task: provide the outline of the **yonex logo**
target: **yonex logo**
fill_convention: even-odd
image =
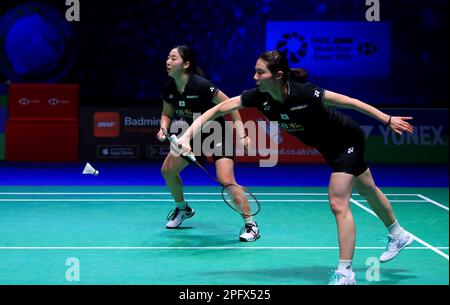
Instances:
[[[24,105],[28,105],[32,102],[27,98],[22,98],[20,99],[19,99],[18,103],[21,105],[26,106]]]
[[[320,95],[320,92],[317,90],[314,91],[314,96],[317,97],[321,96]]]
[[[173,94],[170,94],[169,97],[169,99],[172,99],[173,98]]]
[[[354,151],[354,147],[352,147],[348,149],[347,152],[349,154],[353,153]]]
[[[60,103],[59,99],[55,98],[51,98],[48,100],[48,104],[52,106],[55,106],[59,104]]]
[[[211,93],[212,92],[213,92],[215,88],[212,86],[210,88]]]

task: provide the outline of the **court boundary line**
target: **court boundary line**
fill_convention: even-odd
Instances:
[[[437,202],[421,194],[415,194],[419,197],[425,200],[425,201],[437,206],[447,211],[449,211],[449,207],[448,207]]]
[[[419,237],[412,233],[408,230],[409,233],[411,234],[415,241],[419,242],[420,243],[431,250],[448,260],[449,260],[449,256],[430,244],[419,238]],[[350,197],[350,201],[370,214],[375,217],[379,219],[379,217],[370,209],[366,207],[357,201],[351,198]]]
[[[147,246],[8,246],[4,247],[0,247],[0,250],[339,250],[339,247],[335,246],[321,247],[309,247],[305,246],[291,247],[259,246],[243,247],[222,246],[214,247],[216,246],[194,247],[181,247],[157,246],[153,247]],[[355,250],[384,250],[386,247],[376,246],[357,246]],[[407,247],[408,250],[429,250],[429,247]],[[447,251],[450,247],[436,247]]]
[[[0,195],[171,195],[171,192],[0,192]],[[328,196],[328,193],[291,193],[269,192],[262,193],[254,192],[253,191],[254,195],[263,196]],[[221,192],[185,192],[184,195],[221,195]],[[384,195],[391,196],[417,196],[416,192],[411,194],[409,193],[404,194],[392,193],[387,193]],[[360,196],[360,194],[356,193],[352,193],[352,196]]]
[[[107,198],[103,199],[99,198],[82,198],[84,199],[76,198],[72,199],[68,198],[0,198],[0,202],[32,202],[30,201],[39,202],[173,202],[173,199],[167,199],[163,198],[159,199],[154,199],[150,198],[148,199],[126,198]],[[259,202],[324,202],[328,202],[328,199],[258,199]],[[222,199],[195,199],[190,198],[189,201],[194,202],[223,202]],[[390,202],[405,203],[409,203],[428,202],[425,200],[390,200]],[[366,203],[368,200],[359,200]]]

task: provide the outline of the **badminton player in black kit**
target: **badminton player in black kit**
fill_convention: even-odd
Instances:
[[[193,114],[200,114],[229,98],[209,81],[202,77],[202,71],[197,67],[194,52],[189,46],[177,46],[171,50],[167,58],[166,65],[167,73],[171,78],[162,93],[163,107],[160,130],[157,134],[157,139],[161,141],[166,140],[162,129],[169,131],[172,123],[177,119],[190,124],[193,120]],[[165,159],[161,171],[163,176],[176,204],[176,208],[169,213],[168,220],[166,227],[170,229],[178,228],[184,220],[193,216],[195,212],[184,199],[182,181],[179,174],[189,163],[187,158],[175,154],[169,153]],[[227,143],[223,139],[219,154],[216,149],[212,149],[216,170],[217,179],[224,185],[237,184],[234,175],[234,163],[233,158],[225,153]],[[254,241],[260,237],[259,229],[252,216],[243,216],[245,225],[240,232],[239,240],[249,242]],[[248,147],[250,140],[246,136],[243,128],[236,129],[239,138],[244,147]],[[232,111],[230,114],[234,122],[242,120],[238,111]],[[222,117],[215,120],[220,123],[223,131],[225,131],[225,122]],[[203,156],[195,156],[198,158]]]
[[[400,135],[404,132],[413,133],[413,128],[408,122],[412,117],[390,116],[367,104],[356,99],[320,88],[307,81],[303,70],[289,68],[287,59],[284,54],[278,51],[265,51],[256,62],[254,79],[257,87],[243,92],[241,96],[234,97],[214,107],[195,120],[180,140],[182,155],[190,151],[189,139],[198,132],[201,125],[210,120],[236,110],[246,107],[256,107],[272,121],[278,121],[279,127],[297,137],[303,142],[318,149],[332,169],[329,185],[329,202],[337,223],[339,247],[339,261],[337,269],[333,271],[329,284],[338,285],[347,285],[356,284],[352,263],[355,248],[356,230],[349,202],[353,186],[364,197],[387,228],[388,232],[388,245],[379,258],[380,262],[386,262],[394,258],[405,247],[413,243],[413,236],[399,225],[389,201],[383,193],[376,185],[369,169],[364,160],[365,139],[363,131],[353,119],[337,111],[330,106],[349,108],[356,110],[377,119]]]

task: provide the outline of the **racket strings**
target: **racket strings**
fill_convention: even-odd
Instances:
[[[246,216],[251,214],[251,210],[250,208],[249,201],[243,189],[235,187],[228,189],[228,191],[232,194],[229,194],[231,200],[240,213]]]
[[[255,216],[259,211],[259,204],[255,197],[246,189],[235,185],[228,185],[223,188],[222,194],[226,203],[232,208],[241,214],[245,217]]]

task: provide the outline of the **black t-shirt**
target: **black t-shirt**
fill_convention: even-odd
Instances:
[[[272,121],[278,121],[279,128],[283,129],[299,138],[303,142],[308,145],[313,146],[323,153],[326,152],[337,151],[356,141],[361,141],[362,131],[356,121],[330,107],[324,105],[323,100],[325,90],[316,86],[311,83],[306,83],[288,82],[288,94],[283,103],[274,101],[268,93],[262,93],[256,88],[242,92],[241,102],[244,107],[254,107],[262,111],[267,118]]]
[[[212,100],[219,90],[214,84],[202,77],[196,74],[191,74],[185,87],[184,91],[181,94],[176,87],[175,81],[171,78],[161,94],[162,99],[173,106],[175,115],[174,120],[182,120],[191,125],[193,121],[193,114],[204,113],[215,105]],[[223,122],[223,118],[218,118],[216,121]]]

